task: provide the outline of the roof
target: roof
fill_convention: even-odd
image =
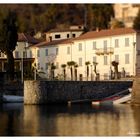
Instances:
[[[139,32],[140,34],[140,31],[137,31],[131,28],[119,28],[115,29],[111,29],[96,31],[91,31],[84,34],[74,39],[77,40],[89,39],[94,38],[92,39],[97,38],[98,38],[110,36],[122,35],[126,34],[135,33]]]
[[[36,39],[28,34],[24,33],[18,33],[18,42],[27,42],[32,44],[36,44],[40,42],[38,39]]]
[[[69,29],[53,29],[45,33],[49,33],[60,32],[74,32],[83,31],[83,29],[71,29],[67,28]]]
[[[74,39],[63,39],[59,40],[55,40],[50,42],[47,41],[41,42],[31,47],[41,47],[46,46],[44,47],[48,46],[51,46],[61,44],[67,44],[72,43],[72,40]]]

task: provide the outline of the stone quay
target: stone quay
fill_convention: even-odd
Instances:
[[[91,100],[94,99],[96,100],[104,98],[108,96],[110,96],[116,93],[127,89],[132,87],[133,83],[133,81],[40,81],[26,80],[28,81],[24,81],[24,104],[47,104],[52,103],[50,104],[57,103],[66,103],[69,101],[91,99]]]

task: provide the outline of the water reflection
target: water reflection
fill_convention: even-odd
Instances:
[[[136,107],[128,105],[110,106],[103,106],[81,105],[74,105],[70,106],[62,105],[56,105],[38,106],[18,104],[4,104],[0,106],[0,135],[3,136],[138,136],[140,132],[140,107]]]

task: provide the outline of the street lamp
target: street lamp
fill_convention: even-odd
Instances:
[[[28,45],[28,42],[25,42],[25,45],[22,47],[21,52],[21,80],[22,84],[24,80],[24,57],[26,58],[27,58],[26,49]],[[25,52],[25,56],[24,56],[24,52]]]

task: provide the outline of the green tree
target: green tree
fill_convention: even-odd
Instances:
[[[90,62],[88,60],[86,63],[85,61],[86,68],[87,66],[87,72],[86,70],[87,74],[87,80],[88,82],[89,74],[89,68]]]
[[[114,29],[117,28],[121,28],[125,27],[124,23],[121,21],[119,21],[115,19],[113,19],[110,23],[110,28]]]
[[[114,68],[115,79],[118,79],[119,78],[118,71],[118,67],[119,63],[116,61],[112,61],[112,65]]]
[[[74,68],[75,77],[75,81],[77,81],[77,72],[78,64],[75,63]]]
[[[68,62],[67,63],[68,67],[69,65],[71,76],[71,80],[73,80],[73,67],[75,64],[75,62],[74,61],[70,61]]]
[[[139,10],[137,15],[135,19],[134,18],[133,28],[139,30],[140,28],[140,10]]]
[[[3,18],[0,28],[0,48],[1,52],[2,52],[7,55],[7,70],[8,78],[9,80],[13,80],[14,78],[14,61],[13,52],[15,49],[17,42],[18,38],[16,22],[17,21],[17,17],[16,13],[12,11],[8,11],[7,15]]]
[[[95,29],[94,30],[98,28],[101,29],[107,29],[109,27],[109,23],[111,19],[111,17],[115,16],[114,15],[114,13],[113,6],[110,4],[93,4],[92,7],[91,7],[90,7],[90,11],[91,11],[93,11],[91,12],[93,13],[89,15],[91,16],[87,18],[91,19],[89,18],[91,17],[92,20],[88,20],[90,23],[87,23],[91,25],[90,26],[89,28]],[[93,9],[91,10],[91,8]]]
[[[67,65],[66,64],[62,64],[61,66],[63,70],[64,80],[66,80],[66,67]]]
[[[56,67],[53,62],[51,65],[51,78],[54,79],[55,77],[55,71]]]

